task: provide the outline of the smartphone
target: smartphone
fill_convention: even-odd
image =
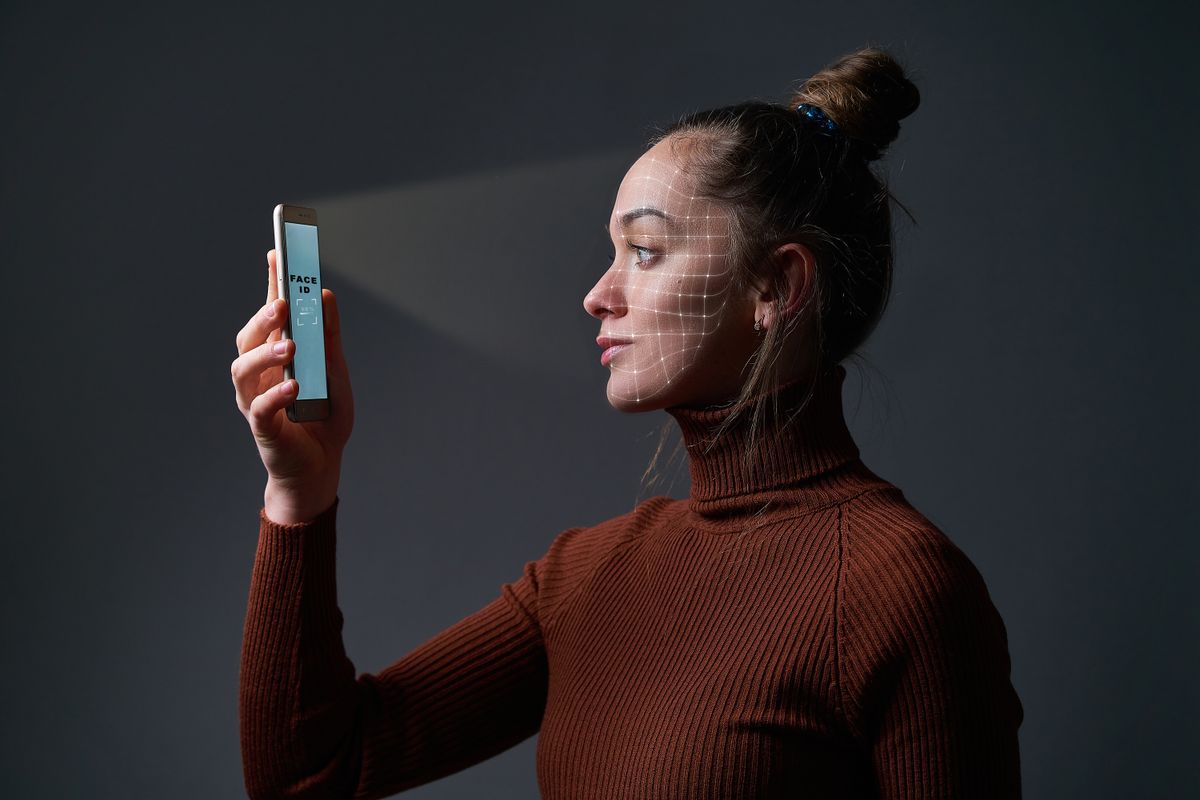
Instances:
[[[282,338],[295,341],[294,357],[284,368],[285,379],[297,379],[298,391],[292,404],[287,407],[288,418],[295,422],[315,421],[329,418],[331,408],[327,383],[322,292],[318,239],[317,215],[315,209],[280,203],[275,207],[273,215],[278,287],[278,295],[286,299],[289,312],[282,330]]]

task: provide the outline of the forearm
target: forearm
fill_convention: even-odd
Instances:
[[[243,643],[240,699],[243,763],[248,792],[252,798],[282,797],[381,798],[452,773],[505,750],[537,732],[546,702],[548,667],[540,625],[529,609],[536,607],[534,564],[518,580],[502,586],[500,597],[432,637],[378,673],[358,676],[343,649],[335,582],[335,502],[328,511],[303,525],[279,526],[262,515]]]
[[[284,526],[260,515],[260,533],[253,571],[243,639],[239,699],[243,768],[250,797],[349,797],[356,783],[361,751],[354,728],[359,702],[354,666],[345,655],[341,636],[342,616],[337,604],[334,564],[336,502],[307,524]]]

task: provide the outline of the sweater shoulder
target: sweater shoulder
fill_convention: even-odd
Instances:
[[[1019,725],[1022,709],[1009,680],[1011,667],[1006,628],[979,569],[953,540],[905,499],[901,491],[894,487],[862,495],[841,508],[840,571],[836,604],[838,669],[843,706],[854,730],[860,733],[871,729],[888,703],[905,703],[894,699],[900,681],[912,680],[922,696],[950,697],[965,707],[994,707],[988,703],[1004,701]]]
[[[587,566],[597,561],[614,548],[638,539],[655,526],[668,506],[679,501],[666,496],[655,496],[640,501],[627,512],[592,525],[569,528],[555,537],[548,549],[546,557],[551,558],[561,567],[572,570]]]
[[[842,566],[848,591],[868,592],[878,603],[891,603],[918,595],[930,596],[967,583],[984,589],[982,575],[964,551],[938,526],[911,504],[895,486],[886,489],[868,492],[841,506]]]
[[[881,659],[902,658],[913,643],[931,631],[965,625],[998,629],[1003,639],[1003,624],[981,572],[963,550],[946,533],[913,506],[894,488],[868,493],[841,507],[840,579],[838,583],[839,633],[842,647],[850,660]]]
[[[914,641],[934,630],[963,623],[1003,627],[981,572],[963,550],[945,532],[912,505],[898,488],[893,487],[864,494],[841,508],[839,595],[840,631],[847,654],[882,659],[901,657]]]
[[[635,545],[651,530],[661,523],[667,510],[679,501],[664,494],[641,500],[627,512],[592,525],[568,528],[555,536],[542,557],[526,564],[521,584],[523,600],[536,603],[538,621],[544,631],[552,625],[558,611],[580,587],[586,585],[605,563],[628,547]]]

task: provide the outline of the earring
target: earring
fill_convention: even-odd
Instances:
[[[754,330],[759,331],[763,330],[762,323],[762,319],[757,319],[754,324]]]

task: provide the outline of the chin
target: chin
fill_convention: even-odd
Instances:
[[[617,410],[628,413],[635,413],[663,409],[671,406],[671,397],[674,393],[670,387],[643,384],[635,388],[633,382],[624,380],[615,373],[610,377],[607,387],[607,398],[611,406]]]

